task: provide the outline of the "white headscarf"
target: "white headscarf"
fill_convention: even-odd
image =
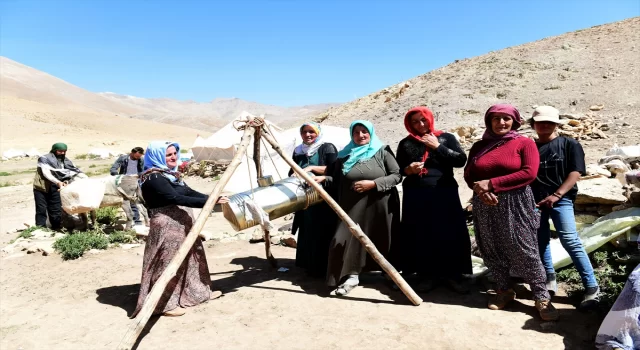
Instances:
[[[316,132],[318,136],[316,138],[313,143],[308,145],[303,142],[303,143],[297,146],[294,150],[294,154],[306,154],[309,158],[316,154],[318,150],[324,143],[322,139],[321,128],[319,124],[311,122],[303,124],[300,128],[300,132],[306,126],[312,127]]]

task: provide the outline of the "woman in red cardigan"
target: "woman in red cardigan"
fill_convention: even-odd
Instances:
[[[539,154],[534,141],[521,135],[516,131],[522,123],[522,119],[517,109],[509,104],[497,104],[488,109],[484,119],[487,128],[481,140],[475,143],[471,149],[464,176],[468,186],[474,190],[473,203],[473,218],[476,237],[483,259],[496,281],[497,289],[488,302],[488,307],[493,310],[500,310],[516,298],[516,293],[510,287],[510,271],[523,278],[530,285],[534,298],[536,307],[542,319],[547,321],[558,319],[557,311],[550,302],[550,296],[546,287],[546,275],[539,256],[536,231],[539,225],[539,214],[536,210],[533,194],[529,186],[536,178],[539,165]]]

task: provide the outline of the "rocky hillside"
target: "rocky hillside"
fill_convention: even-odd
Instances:
[[[402,121],[406,111],[415,105],[425,105],[431,108],[436,116],[438,128],[450,130],[457,126],[481,126],[484,112],[492,104],[504,102],[515,104],[524,116],[530,116],[533,106],[546,104],[556,106],[562,113],[584,116],[606,125],[606,138],[596,142],[584,141],[588,157],[597,159],[603,149],[608,149],[615,141],[621,145],[640,142],[640,16],[624,21],[598,26],[509,48],[472,58],[461,58],[446,66],[329,110],[316,118],[321,122],[346,127],[353,119],[362,118],[373,120],[382,139],[395,147],[406,134]]]

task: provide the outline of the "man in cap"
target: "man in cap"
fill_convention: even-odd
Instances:
[[[578,235],[575,222],[574,211],[574,203],[578,191],[577,182],[581,175],[586,175],[585,157],[583,149],[579,142],[574,139],[557,135],[556,130],[559,125],[565,124],[565,120],[561,120],[559,111],[555,108],[550,106],[540,106],[535,109],[529,123],[536,132],[538,137],[536,143],[540,156],[540,164],[536,180],[531,184],[536,202],[541,214],[540,226],[538,232],[538,239],[540,255],[547,274],[547,288],[550,293],[555,293],[557,289],[555,271],[553,265],[550,248],[550,230],[549,219],[552,220],[560,242],[571,258],[580,276],[585,289],[583,300],[580,305],[582,308],[594,305],[598,301],[599,289],[592,265]]]
[[[118,157],[110,169],[110,175],[135,175],[139,176],[143,171],[144,165],[144,149],[141,147],[134,147],[129,154],[125,154]],[[137,205],[133,202],[129,202],[133,213],[135,225],[139,225],[142,224]]]
[[[46,227],[47,215],[53,230],[60,230],[62,222],[62,208],[59,190],[63,187],[67,185],[68,181],[77,175],[81,178],[87,177],[66,157],[67,145],[63,143],[55,143],[52,147],[50,152],[38,158],[37,168],[33,183],[36,211],[35,220],[36,226]]]

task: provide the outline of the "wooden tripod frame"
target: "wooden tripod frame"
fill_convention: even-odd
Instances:
[[[422,300],[413,290],[396,270],[380,253],[360,228],[342,209],[323,188],[306,173],[287,155],[282,150],[278,143],[268,131],[263,128],[264,122],[262,118],[249,119],[243,127],[244,131],[240,145],[231,162],[214,188],[191,229],[174,257],[154,284],[139,313],[129,326],[117,349],[131,349],[153,313],[166,287],[177,271],[191,249],[208,218],[225,186],[241,162],[242,157],[245,153],[253,135],[254,138],[254,159],[258,173],[258,177],[262,176],[260,164],[260,135],[264,138],[283,159],[290,165],[294,172],[312,186],[345,223],[355,237],[362,243],[366,250],[372,257],[391,278],[414,305],[420,305]],[[277,262],[271,253],[269,232],[265,230],[265,247],[267,258],[274,267]]]

